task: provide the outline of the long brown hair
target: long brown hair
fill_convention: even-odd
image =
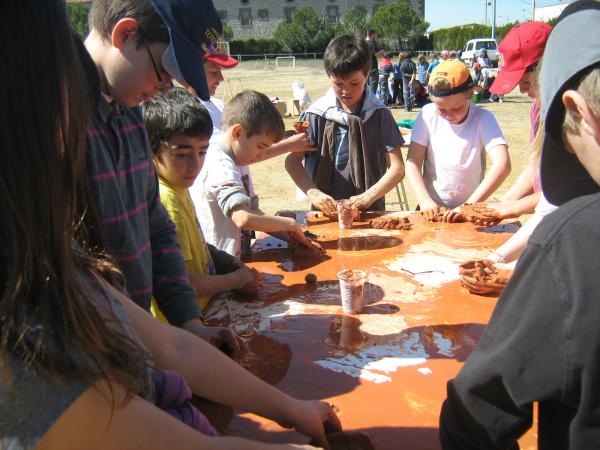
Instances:
[[[85,136],[94,97],[82,66],[82,49],[68,23],[64,0],[9,0],[3,3],[3,13],[0,17],[0,59],[5,66],[0,85],[0,136],[2,159],[0,166],[0,202],[3,216],[0,222],[0,365],[4,379],[10,382],[8,366],[11,357],[17,357],[35,369],[58,381],[77,379],[91,382],[99,378],[122,384],[131,393],[142,393],[147,387],[142,374],[146,367],[146,355],[126,334],[111,311],[108,300],[100,294],[99,305],[89,299],[102,290],[98,276],[116,274],[111,262],[101,255],[93,255],[87,247],[85,219],[81,214],[87,210],[88,186],[85,174]]]

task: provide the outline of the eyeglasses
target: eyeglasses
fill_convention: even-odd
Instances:
[[[144,42],[157,78],[157,81],[153,84],[155,84],[155,88],[161,92],[169,92],[173,88],[173,84],[171,80],[163,80],[160,74],[160,72],[151,52],[147,40],[144,40]]]

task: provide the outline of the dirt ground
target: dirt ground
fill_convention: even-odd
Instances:
[[[264,93],[270,97],[278,97],[283,100],[292,98],[291,82],[298,80],[303,82],[313,102],[325,93],[329,85],[321,60],[296,60],[296,69],[292,68],[289,61],[285,61],[276,69],[273,60],[243,61],[237,68],[224,72],[225,80],[218,89],[216,96],[226,101],[242,89],[254,89]],[[498,190],[499,194],[507,190],[529,161],[530,149],[528,144],[530,131],[529,110],[531,102],[527,96],[519,93],[518,89],[505,96],[505,103],[479,103],[480,106],[493,112],[508,142],[512,166],[512,173]],[[251,171],[256,191],[260,198],[261,209],[268,214],[284,209],[306,210],[310,208],[309,202],[296,201],[296,188],[284,169],[284,155],[252,166]],[[420,109],[415,109],[411,114],[399,109],[392,109],[395,119],[415,119]],[[386,210],[398,210],[396,191],[392,190],[386,197]],[[414,208],[416,203],[408,183],[405,183],[410,208]],[[297,118],[285,118],[286,128],[291,129],[291,123]],[[406,149],[402,153],[406,158]]]

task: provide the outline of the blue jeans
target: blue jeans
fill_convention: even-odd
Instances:
[[[407,112],[408,112],[412,111],[414,98],[414,89],[411,83],[410,87],[409,84],[409,80],[403,77],[402,82],[403,80],[403,87],[404,105]]]
[[[379,81],[379,98],[385,105],[389,105],[390,101],[390,96],[388,80],[387,78],[380,78]]]

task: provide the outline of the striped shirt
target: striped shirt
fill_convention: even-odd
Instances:
[[[153,294],[160,310],[171,324],[179,326],[189,319],[202,316],[196,301],[196,294],[186,274],[184,262],[176,238],[175,228],[160,201],[157,177],[152,164],[150,147],[139,107],[129,108],[109,102],[102,95],[90,121],[87,140],[88,150],[87,157],[88,171],[109,253],[112,255],[125,275],[129,296],[140,306],[149,311]]]

